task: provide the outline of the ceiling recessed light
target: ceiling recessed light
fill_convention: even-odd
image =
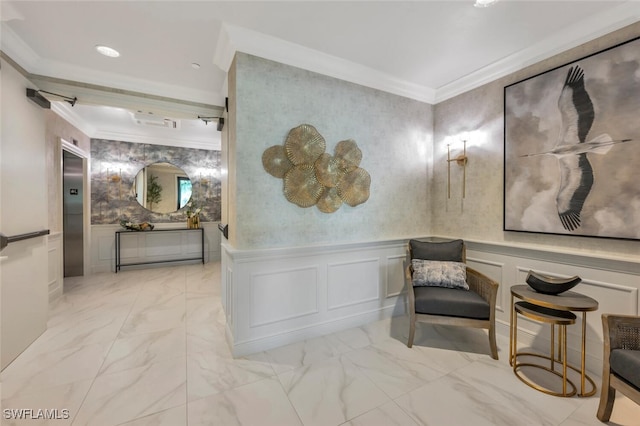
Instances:
[[[101,45],[96,45],[95,47],[98,52],[105,56],[115,58],[120,56],[120,53],[116,50],[107,46]]]
[[[194,62],[194,63],[191,64],[191,67],[194,69],[200,69],[201,65],[200,67],[200,64]]]
[[[482,8],[488,7],[496,3],[499,0],[476,0],[474,4],[475,7]]]

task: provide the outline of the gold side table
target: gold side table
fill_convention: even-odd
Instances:
[[[567,358],[566,349],[566,325],[569,325],[571,316],[558,313],[558,311],[570,312],[582,312],[581,355],[581,365],[579,369],[566,363],[566,367],[580,373],[581,380],[580,385],[580,392],[567,393],[565,388],[562,395],[558,392],[558,396],[569,396],[576,394],[581,397],[586,397],[594,395],[596,391],[595,382],[586,374],[585,367],[586,343],[586,312],[598,310],[598,302],[593,298],[571,291],[567,291],[557,295],[540,294],[527,285],[513,285],[511,289],[510,338],[509,361],[511,366],[515,366],[517,354],[516,339],[516,304],[513,299],[517,298],[528,304],[520,304],[518,313],[533,319],[551,324],[552,328],[551,343],[553,352],[554,343],[553,330],[557,324],[561,327],[559,337],[560,355],[557,360],[552,351],[550,358],[552,365],[556,360],[565,363]],[[591,387],[590,391],[585,390],[586,380],[590,383]],[[562,328],[564,322],[564,337]],[[546,359],[546,356],[539,356]],[[566,379],[566,369],[564,375]],[[570,381],[566,382],[573,385]],[[516,372],[517,376],[522,379]]]
[[[513,367],[514,374],[522,381],[529,386],[542,392],[555,396],[569,397],[576,394],[577,389],[573,382],[567,378],[567,355],[566,357],[567,343],[566,326],[575,324],[576,315],[569,311],[561,311],[543,307],[526,302],[518,302],[514,304],[513,328],[512,337],[513,341],[512,348],[517,348],[517,316],[519,314],[535,321],[546,323],[551,325],[551,344],[550,355],[548,356],[530,352],[516,352],[510,355],[510,360]],[[532,367],[542,369],[562,378],[562,392],[553,392],[538,385],[519,374],[520,367]],[[518,356],[529,356],[542,358],[550,361],[550,367],[546,367],[541,364],[518,362]],[[554,334],[556,324],[559,328],[558,345],[558,356],[556,359],[555,341]],[[562,374],[555,370],[555,361],[562,362]],[[571,391],[567,392],[567,384],[571,385]]]

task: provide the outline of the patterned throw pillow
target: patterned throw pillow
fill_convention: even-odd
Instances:
[[[426,286],[452,288],[470,290],[466,281],[466,264],[461,262],[441,261],[434,261],[418,259],[412,259],[413,273],[413,286]]]

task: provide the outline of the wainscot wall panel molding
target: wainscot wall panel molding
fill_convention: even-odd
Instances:
[[[327,308],[329,311],[361,304],[368,302],[380,300],[380,261],[378,257],[373,259],[362,259],[350,262],[332,263],[327,265],[328,274],[327,287]]]
[[[192,258],[201,254],[200,232],[158,233],[140,231],[132,235],[127,235],[121,238],[121,247],[120,254],[123,265],[129,263],[169,260],[180,260],[180,258]],[[114,271],[115,263],[115,232],[124,230],[120,225],[91,225],[91,273],[96,273]],[[201,222],[201,226],[204,230],[205,243],[204,252],[205,262],[220,261],[220,242],[221,234],[217,228],[218,222]],[[156,229],[186,228],[186,222],[174,223],[162,223],[156,224]],[[152,267],[152,265],[147,265],[143,267]]]
[[[258,327],[319,313],[319,305],[318,266],[314,265],[309,267],[275,271],[267,273],[252,274],[250,296],[251,300],[250,327]]]
[[[408,238],[382,241],[295,248],[242,250],[235,249],[225,242],[222,246],[223,301],[227,319],[227,338],[234,356],[241,356],[387,318],[406,314],[406,297],[404,289],[404,268]],[[600,315],[606,311],[635,315],[639,314],[640,263],[606,258],[593,253],[573,253],[527,247],[515,244],[467,241],[467,260],[469,265],[500,283],[496,316],[497,333],[509,336],[510,287],[516,284],[524,284],[529,269],[560,277],[579,275],[584,281],[572,290],[594,298],[599,302],[599,310],[587,313],[587,370],[599,375],[602,364],[602,338]],[[519,342],[546,353],[549,346],[549,329],[523,319],[519,324]],[[571,363],[580,364],[581,315],[575,325],[569,327],[568,356]],[[286,301],[273,301],[275,308],[257,303],[263,295],[270,298],[285,297]],[[304,271],[317,269],[317,275],[305,275]],[[317,297],[317,312],[313,312],[313,300]],[[503,356],[507,356],[508,347],[500,347]],[[274,277],[288,282],[274,284]],[[306,312],[310,314],[298,316],[290,314]],[[281,312],[285,305],[288,315]],[[481,334],[485,330],[473,330]]]
[[[506,282],[505,277],[505,264],[502,262],[489,261],[484,259],[469,257],[468,254],[466,260],[468,266],[486,275],[499,283]],[[502,312],[509,310],[509,299],[503,299],[503,292],[499,291],[497,295],[496,304],[496,310]]]
[[[54,233],[47,236],[48,256],[48,278],[49,300],[50,303],[59,297],[63,294],[63,268],[62,264],[63,260],[63,252],[62,233]]]
[[[405,292],[404,270],[407,264],[407,254],[399,255],[387,256],[386,261],[387,266],[386,270],[385,291],[384,293],[386,298],[395,297],[399,296]]]

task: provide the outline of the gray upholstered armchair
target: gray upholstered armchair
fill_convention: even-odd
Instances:
[[[408,308],[410,319],[410,328],[407,346],[412,348],[415,332],[416,322],[425,322],[434,324],[453,325],[488,329],[489,340],[492,358],[498,359],[498,355],[495,334],[495,309],[498,283],[473,269],[466,267],[466,274],[461,275],[457,269],[466,262],[465,243],[461,240],[445,242],[425,242],[417,240],[409,240],[409,253],[412,263],[406,266],[405,279],[408,290]]]
[[[616,390],[621,392],[636,403],[640,405],[640,317],[634,316],[602,314],[604,348],[602,381],[600,402],[597,414],[598,419],[604,422],[609,421],[613,408]]]

